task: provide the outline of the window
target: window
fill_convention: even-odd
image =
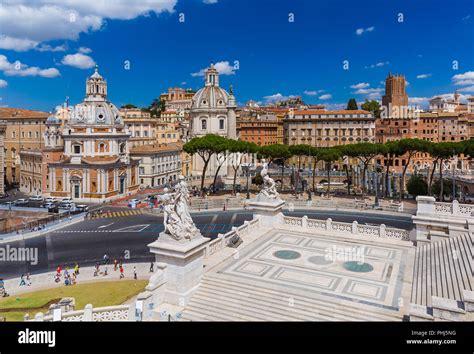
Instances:
[[[208,120],[204,119],[202,120],[201,121],[201,129],[203,130],[207,130],[207,121]]]
[[[16,133],[14,130],[12,133],[12,138],[16,138]]]
[[[79,145],[74,145],[73,148],[75,154],[80,154],[81,152],[81,146]]]

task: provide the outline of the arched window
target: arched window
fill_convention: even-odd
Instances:
[[[220,119],[219,122],[219,129],[221,130],[225,129],[225,121],[224,119]]]
[[[203,130],[207,130],[207,121],[206,119],[202,119],[201,122],[201,129]]]

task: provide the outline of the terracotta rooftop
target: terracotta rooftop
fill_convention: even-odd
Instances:
[[[50,114],[50,113],[39,111],[29,110],[18,108],[0,108],[0,119],[5,119],[28,118],[47,118]]]
[[[180,149],[179,146],[172,144],[162,144],[160,145],[148,145],[136,146],[131,148],[130,151],[131,154],[147,153],[164,152],[171,151],[175,151]]]
[[[294,116],[295,115],[342,115],[363,114],[370,114],[371,112],[364,110],[334,110],[330,111],[324,110],[297,110],[293,111]]]

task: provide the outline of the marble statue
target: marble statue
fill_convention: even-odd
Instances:
[[[174,192],[170,192],[168,188],[165,188],[164,193],[160,198],[163,206],[164,216],[164,230],[163,234],[177,241],[184,241],[193,239],[201,236],[200,232],[195,225],[191,217],[188,209],[189,199],[189,192],[183,176],[179,176],[179,181],[174,188]]]
[[[279,199],[279,194],[277,191],[276,184],[274,180],[268,175],[268,163],[263,160],[262,159],[263,167],[263,168],[260,173],[263,178],[263,188],[260,192],[258,196],[258,199],[262,197],[266,199]]]

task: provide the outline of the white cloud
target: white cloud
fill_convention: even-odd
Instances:
[[[322,100],[327,100],[332,98],[332,95],[330,94],[325,94],[321,96],[318,98]]]
[[[186,85],[187,83],[188,82],[184,81],[179,84],[181,85]]]
[[[68,48],[68,46],[65,42],[65,44],[53,47],[51,45],[47,44],[41,44],[35,47],[34,49],[41,52],[62,52],[67,50]]]
[[[22,77],[29,76],[38,76],[48,78],[52,78],[60,76],[60,72],[56,68],[52,68],[42,69],[38,67],[30,67],[27,65],[18,61],[14,63],[9,62],[7,57],[4,55],[0,55],[0,71],[3,71],[6,76],[18,76]]]
[[[62,64],[82,69],[87,69],[92,67],[96,64],[94,60],[89,56],[81,53],[77,53],[75,54],[71,54],[64,56],[61,62]]]
[[[474,85],[474,71],[469,71],[462,74],[458,74],[453,76],[452,79],[454,85],[460,85],[458,86],[467,85]]]
[[[2,79],[0,79],[0,88],[3,88],[7,86],[8,85],[7,81],[6,81]]]
[[[296,97],[295,95],[291,95],[287,96],[281,94],[281,93],[277,93],[275,94],[267,96],[264,96],[264,99],[266,104],[271,103],[273,103],[286,100],[290,98]]]
[[[465,21],[471,18],[471,15],[469,14],[464,17],[460,19],[463,21]]]
[[[215,69],[219,72],[220,75],[234,75],[236,69],[231,65],[230,65],[229,61],[221,61],[214,64]],[[195,73],[191,73],[191,76],[195,77],[198,76],[204,76],[205,72],[208,68],[204,68]]]
[[[206,4],[215,4],[219,1],[217,0],[203,0],[203,3]]]
[[[357,84],[349,86],[354,89],[361,89],[369,87],[371,85],[368,83],[359,83]]]
[[[360,28],[356,29],[356,33],[357,35],[361,35],[365,32],[370,32],[374,31],[375,27],[373,26],[369,27],[368,27],[364,29],[365,28]]]
[[[427,97],[409,97],[408,100],[409,104],[412,105],[426,106],[431,98]]]
[[[420,74],[415,77],[418,79],[423,79],[428,78],[432,76],[432,74]]]
[[[20,51],[26,51],[30,50],[34,48],[38,45],[38,42],[22,38],[15,38],[8,36],[4,35],[0,35],[0,49]]]
[[[305,90],[303,93],[306,95],[311,96],[315,96],[319,94],[320,93],[324,92],[326,90]]]
[[[474,92],[474,85],[470,86],[469,86],[462,88],[458,89],[458,92]]]
[[[88,54],[92,52],[92,50],[90,48],[86,47],[80,47],[78,50],[78,52],[84,54]]]
[[[0,23],[2,23],[2,34],[0,38],[0,48],[21,51],[33,49],[41,43],[53,40],[77,40],[80,34],[100,30],[107,19],[129,20],[141,16],[145,16],[152,12],[159,14],[166,11],[172,12],[178,0],[144,0],[136,1],[120,0],[108,1],[86,0],[64,0],[60,1],[50,0],[3,0],[0,4]]]
[[[352,94],[362,95],[366,98],[370,100],[378,99],[384,91],[384,88],[369,88],[370,85],[367,83],[358,83],[360,84],[353,85],[350,87],[356,89],[356,91]]]

